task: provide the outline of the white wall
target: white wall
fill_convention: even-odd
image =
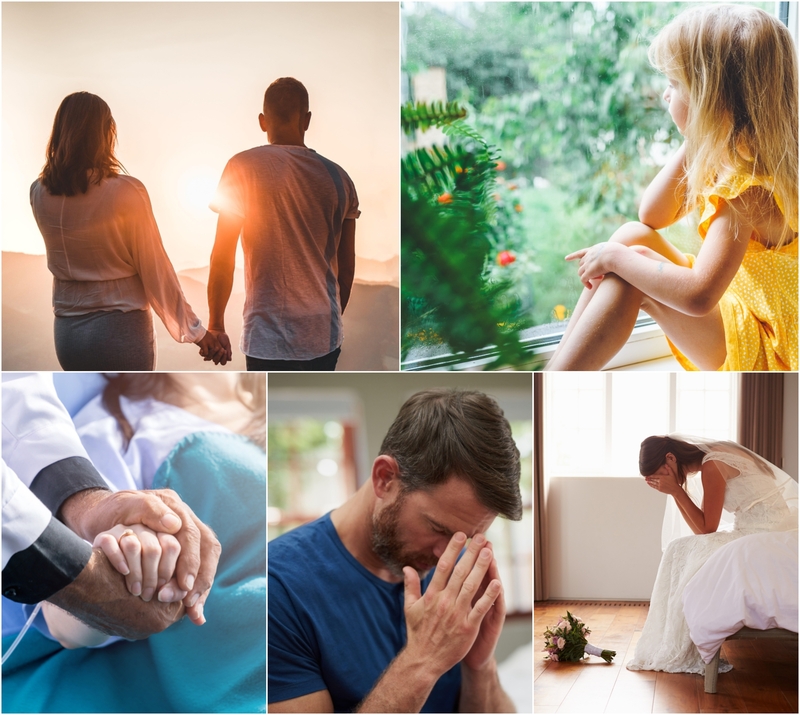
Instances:
[[[643,478],[585,477],[559,477],[550,479],[548,499],[548,547],[549,599],[598,599],[649,600],[661,557],[661,527],[667,497],[649,488]]]

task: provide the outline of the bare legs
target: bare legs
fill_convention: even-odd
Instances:
[[[639,310],[644,309],[661,327],[667,335],[694,364],[705,370],[715,370],[724,362],[726,354],[724,331],[718,307],[704,317],[691,317],[654,301],[639,290],[615,275],[609,274],[592,289],[585,289],[581,295],[560,344],[547,366],[547,370],[600,370],[618,352],[629,338],[635,324]],[[643,255],[662,256],[679,265],[688,266],[687,258],[654,230],[640,223],[632,222],[621,227],[610,239],[638,249]]]

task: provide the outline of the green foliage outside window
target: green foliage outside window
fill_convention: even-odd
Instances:
[[[563,261],[565,254],[607,239],[623,222],[636,219],[640,194],[682,140],[671,121],[661,97],[667,82],[648,65],[647,48],[652,37],[690,2],[552,2],[530,3],[459,3],[447,12],[438,6],[415,3],[404,8],[406,73],[412,75],[429,67],[443,67],[447,73],[448,97],[468,109],[467,122],[497,149],[507,167],[497,177],[503,187],[512,186],[522,221],[516,262],[503,277],[513,280],[520,311],[535,325],[563,319],[576,302],[581,288],[575,267]],[[697,250],[692,231],[685,227],[667,234],[683,250]],[[773,11],[774,2],[753,3]]]
[[[513,202],[502,201],[496,179],[498,156],[494,148],[461,119],[465,113],[455,102],[447,105],[409,104],[401,109],[401,122],[408,135],[434,127],[441,128],[448,137],[448,144],[413,149],[402,159],[401,226],[403,352],[418,344],[445,344],[453,351],[469,355],[488,345],[498,346],[497,365],[518,363],[524,356],[517,334],[525,325],[519,313],[519,301],[512,291],[511,280],[493,275],[490,268],[493,260],[507,261],[512,254],[514,235]]]

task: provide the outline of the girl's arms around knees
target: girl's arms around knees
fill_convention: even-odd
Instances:
[[[644,192],[639,206],[639,220],[644,224],[654,229],[660,229],[671,225],[688,213],[685,204],[685,143],[676,152],[659,172]]]
[[[664,258],[660,260],[630,247],[614,242],[601,243],[569,255],[568,260],[580,260],[579,277],[588,288],[595,279],[608,273],[614,273],[655,301],[690,316],[704,316],[715,308],[740,266],[755,226],[748,204],[753,197],[749,191],[730,202],[721,202],[719,210],[709,228],[701,249],[692,268],[676,265]]]

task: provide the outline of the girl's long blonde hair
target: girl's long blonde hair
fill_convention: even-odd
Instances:
[[[772,194],[783,211],[787,224],[780,245],[792,239],[797,228],[798,212],[798,78],[797,58],[790,33],[778,19],[757,8],[735,5],[692,8],[680,14],[659,32],[649,48],[650,63],[662,73],[682,83],[688,92],[688,117],[684,133],[686,137],[686,198],[688,207],[698,206],[702,197],[714,186],[735,175],[755,178]]]

